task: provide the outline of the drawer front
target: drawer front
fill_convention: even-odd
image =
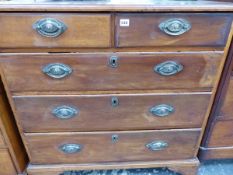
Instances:
[[[3,175],[13,175],[17,174],[12,161],[9,153],[6,149],[0,149],[0,174]]]
[[[0,148],[5,147],[5,143],[4,138],[0,130]]]
[[[229,33],[232,21],[232,14],[194,14],[190,13],[178,14],[171,13],[171,14],[158,13],[130,14],[117,14],[116,21],[116,44],[118,47],[149,46],[224,46]]]
[[[79,47],[110,47],[111,39],[111,19],[110,15],[106,14],[72,14],[66,13],[62,14],[46,13],[42,14],[34,13],[10,13],[2,13],[0,16],[0,23],[2,27],[0,29],[1,36],[0,41],[0,48],[35,48],[33,47],[42,48],[50,48],[54,47],[56,48]]]
[[[14,92],[25,91],[79,91],[118,90],[154,90],[177,89],[192,89],[211,90],[215,82],[216,75],[219,68],[222,56],[222,52],[216,53],[209,52],[207,53],[168,53],[146,54],[120,54],[113,56],[110,54],[80,54],[48,55],[25,55],[0,57],[0,61],[10,90]]]
[[[225,119],[228,120],[233,120],[233,107],[232,109],[233,105],[233,76],[232,76],[229,83],[223,104],[220,110],[219,114],[219,118]]]
[[[233,147],[233,129],[232,131],[233,121],[231,120],[227,121],[220,121],[216,122],[214,126],[210,137],[208,141],[208,147]]]
[[[25,132],[36,132],[59,131],[90,131],[125,130],[148,129],[180,128],[197,127],[202,127],[202,121],[205,115],[209,102],[210,94],[165,94],[167,95],[151,94],[148,95],[142,94],[132,95],[91,95],[69,96],[41,97],[39,96],[13,97],[16,105],[17,116]],[[189,108],[191,104],[193,108]],[[103,124],[106,120],[107,124]]]
[[[194,130],[182,130],[148,131],[116,132],[106,132],[86,133],[84,132],[80,133],[34,134],[25,134],[26,141],[27,141],[32,164],[69,163],[88,163],[109,162],[142,161],[170,160],[179,159],[188,159],[194,157],[194,153],[197,148],[197,143],[200,132],[199,128]]]

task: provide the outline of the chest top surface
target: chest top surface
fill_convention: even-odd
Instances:
[[[137,12],[146,11],[152,11],[157,12],[164,11],[168,12],[175,11],[219,11],[233,11],[233,0],[208,0],[210,1],[204,0],[0,0],[0,11],[46,11],[50,10],[51,11],[99,11],[103,12],[110,11],[133,11]]]

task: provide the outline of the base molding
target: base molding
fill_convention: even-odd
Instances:
[[[202,147],[200,148],[199,157],[201,161],[213,159],[232,159],[233,151],[233,147],[224,147],[208,148]]]
[[[45,165],[35,165],[29,164],[27,170],[28,175],[61,175],[65,172],[69,171],[90,170],[99,170],[120,169],[132,169],[137,168],[135,169],[142,168],[167,168],[172,171],[173,171],[179,175],[179,174],[184,175],[196,175],[197,170],[199,165],[199,160],[196,158],[192,159],[186,160],[162,161],[142,162],[122,162],[114,163],[92,164],[67,164]]]

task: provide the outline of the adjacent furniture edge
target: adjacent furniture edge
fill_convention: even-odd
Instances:
[[[5,94],[3,86],[1,80],[0,82],[0,115],[1,113],[0,120],[0,127],[6,143],[6,147],[8,148],[11,158],[13,161],[17,172],[19,173],[23,173],[26,167],[28,160],[25,149],[24,148],[22,142],[20,138],[19,132],[15,123],[14,119],[12,115],[13,115],[10,108],[8,104],[7,98]]]
[[[233,42],[231,42],[226,62],[224,66],[223,72],[221,78],[215,98],[208,122],[206,126],[204,135],[202,141],[198,157],[201,161],[212,159],[225,159],[232,158],[233,152],[233,147],[213,147],[209,148],[208,145],[209,140],[214,128],[214,123],[218,122],[218,113],[221,107],[223,102],[226,95],[226,94],[232,73],[233,61]]]

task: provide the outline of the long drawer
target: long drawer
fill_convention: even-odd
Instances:
[[[151,90],[180,89],[211,90],[214,85],[222,57],[222,52],[186,52],[184,53],[176,53],[130,54],[124,53],[115,54],[111,53],[105,54],[58,54],[26,55],[4,56],[0,57],[0,61],[9,89],[14,92],[39,91],[94,91],[103,90],[107,91],[120,90]]]
[[[209,93],[195,93],[191,94],[144,94],[98,95],[87,95],[65,96],[15,96],[14,99],[16,107],[16,113],[24,132],[38,132],[61,131],[89,131],[126,130],[149,129],[180,128],[197,128],[202,126],[202,122],[206,112],[211,94]]]
[[[200,129],[183,129],[181,130],[139,131],[106,132],[86,133],[85,132],[79,133],[42,133],[34,134],[36,133],[25,134],[25,136],[30,156],[31,164],[42,164],[71,163],[89,163],[112,162],[142,161],[169,160],[189,159],[194,157],[195,150],[198,149],[197,141],[200,133]]]
[[[232,14],[216,13],[207,14],[201,13],[147,13],[134,14],[125,13],[121,14],[117,14],[116,21],[116,47],[126,47],[165,46],[225,46],[231,26],[233,16]]]
[[[1,26],[0,31],[1,35],[0,40],[0,48],[73,48],[104,47],[110,47],[111,43],[111,16],[108,14],[96,14],[64,13],[7,13],[0,13],[0,24]]]

